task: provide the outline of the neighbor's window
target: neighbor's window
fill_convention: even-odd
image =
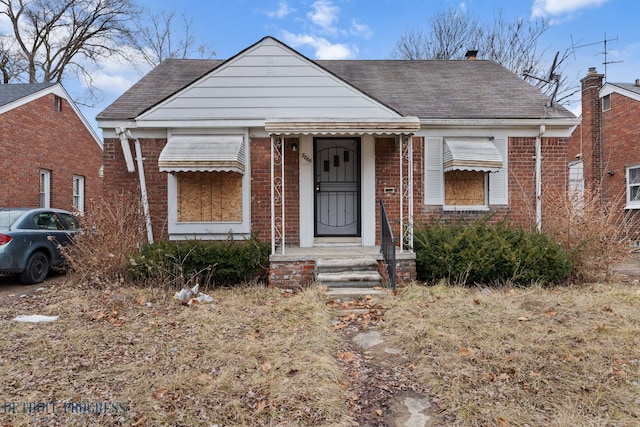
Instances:
[[[57,111],[61,111],[62,109],[62,99],[60,96],[54,95],[54,110]]]
[[[627,208],[638,209],[640,208],[640,166],[628,167],[626,172],[627,186]]]
[[[177,218],[178,222],[241,222],[243,218],[242,211],[242,183],[243,175],[233,172],[184,172],[177,174],[177,185],[178,205]]]
[[[477,171],[467,171],[455,170],[444,173],[445,206],[482,206],[488,204],[487,195],[487,172]]]
[[[77,176],[73,175],[73,196],[72,205],[74,209],[80,212],[84,212],[84,176]]]
[[[607,95],[605,95],[602,99],[602,111],[606,111],[610,110],[611,106],[611,95],[609,94]]]
[[[50,208],[50,187],[51,171],[47,170],[40,170],[40,208]]]

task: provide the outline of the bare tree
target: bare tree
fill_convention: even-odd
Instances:
[[[488,25],[481,25],[476,17],[468,13],[453,8],[433,16],[430,21],[429,31],[426,35],[421,31],[407,31],[396,43],[391,56],[401,59],[439,59],[450,60],[463,59],[468,50],[478,50],[478,58],[495,61],[549,95],[553,94],[562,86],[566,85],[566,80],[559,77],[559,71],[568,56],[567,50],[553,66],[544,62],[545,50],[539,47],[540,38],[550,27],[548,19],[542,18],[531,20],[520,18],[510,21],[505,19],[501,9],[497,12],[492,23]]]
[[[131,41],[134,47],[139,51],[146,62],[151,66],[155,66],[166,59],[196,57],[209,59],[215,57],[215,52],[204,45],[196,45],[196,39],[191,30],[192,21],[188,20],[185,15],[181,15],[182,23],[177,25],[175,21],[176,16],[174,11],[167,12],[163,11],[158,14],[146,11],[147,20],[137,25],[137,29]]]
[[[439,59],[443,60],[462,59],[468,47],[475,44],[479,33],[478,20],[452,8],[447,11],[442,11],[436,14],[430,21],[430,32],[426,35],[421,31],[409,31],[402,35],[396,44],[392,56],[397,58],[417,60],[422,59]]]
[[[24,73],[25,69],[25,61],[23,61],[20,55],[15,50],[13,41],[8,38],[4,38],[0,35],[0,73],[2,77],[1,83],[7,84],[14,80],[17,80],[20,75]]]
[[[129,0],[0,0],[0,13],[9,19],[13,32],[11,36],[0,36],[4,40],[0,47],[0,70],[6,83],[12,80],[35,82],[61,82],[66,73],[71,70],[87,75],[85,65],[89,62],[95,62],[104,57],[122,54],[118,46],[122,41],[131,39],[130,23],[139,11]]]

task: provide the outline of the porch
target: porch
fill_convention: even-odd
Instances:
[[[337,243],[318,243],[322,246],[306,247],[286,247],[284,251],[278,251],[270,256],[269,265],[269,285],[273,286],[296,289],[316,283],[319,262],[334,260],[345,260],[345,273],[349,272],[349,261],[374,260],[377,266],[377,272],[382,280],[379,286],[389,287],[389,279],[380,246],[363,246],[352,243],[341,244]],[[402,251],[396,246],[396,259],[395,263],[396,277],[395,283],[398,285],[415,280],[416,275],[415,252],[406,249]]]
[[[359,120],[337,119],[317,121],[267,120],[264,126],[270,135],[271,217],[272,254],[270,258],[269,285],[295,289],[319,281],[332,287],[339,286],[365,287],[386,285],[393,289],[397,284],[415,279],[415,255],[412,250],[413,194],[413,133],[420,128],[417,118]],[[384,212],[383,198],[393,213],[394,233]],[[324,280],[328,277],[341,277],[336,280]],[[374,275],[378,280],[369,280]]]

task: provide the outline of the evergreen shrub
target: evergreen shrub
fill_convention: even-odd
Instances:
[[[128,265],[128,271],[135,280],[160,279],[176,287],[182,287],[198,283],[206,287],[227,286],[233,286],[265,276],[268,263],[268,259],[271,247],[269,243],[259,241],[257,237],[253,236],[242,241],[228,240],[212,241],[198,240],[176,241],[161,240],[152,244],[145,244],[138,253],[131,256]]]
[[[473,284],[510,283],[521,285],[537,282],[547,283],[560,281],[568,276],[571,270],[570,258],[560,245],[544,234],[534,231],[525,231],[522,227],[512,224],[505,220],[492,224],[488,216],[469,223],[448,223],[440,219],[428,224],[419,224],[414,229],[414,251],[416,252],[417,276],[419,280],[430,281],[445,279],[460,284],[469,285]]]

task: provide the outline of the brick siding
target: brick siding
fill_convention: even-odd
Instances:
[[[581,152],[584,163],[584,179],[587,187],[592,186],[600,190],[602,201],[609,205],[617,205],[620,212],[626,216],[632,232],[631,239],[640,241],[640,209],[625,210],[626,200],[626,168],[630,166],[640,166],[640,102],[618,93],[610,93],[610,109],[603,112],[599,91],[602,87],[604,75],[591,72],[582,81],[582,124],[575,130],[569,143],[568,160],[572,161]]]
[[[50,170],[50,207],[71,210],[73,201],[73,175],[84,176],[85,211],[91,211],[91,201],[102,196],[102,179],[99,174],[102,163],[102,151],[80,118],[66,100],[61,98],[61,108],[59,112],[54,109],[55,94],[48,94],[29,103],[6,112],[0,115],[0,180],[2,187],[0,194],[0,207],[40,207],[40,170]]]

